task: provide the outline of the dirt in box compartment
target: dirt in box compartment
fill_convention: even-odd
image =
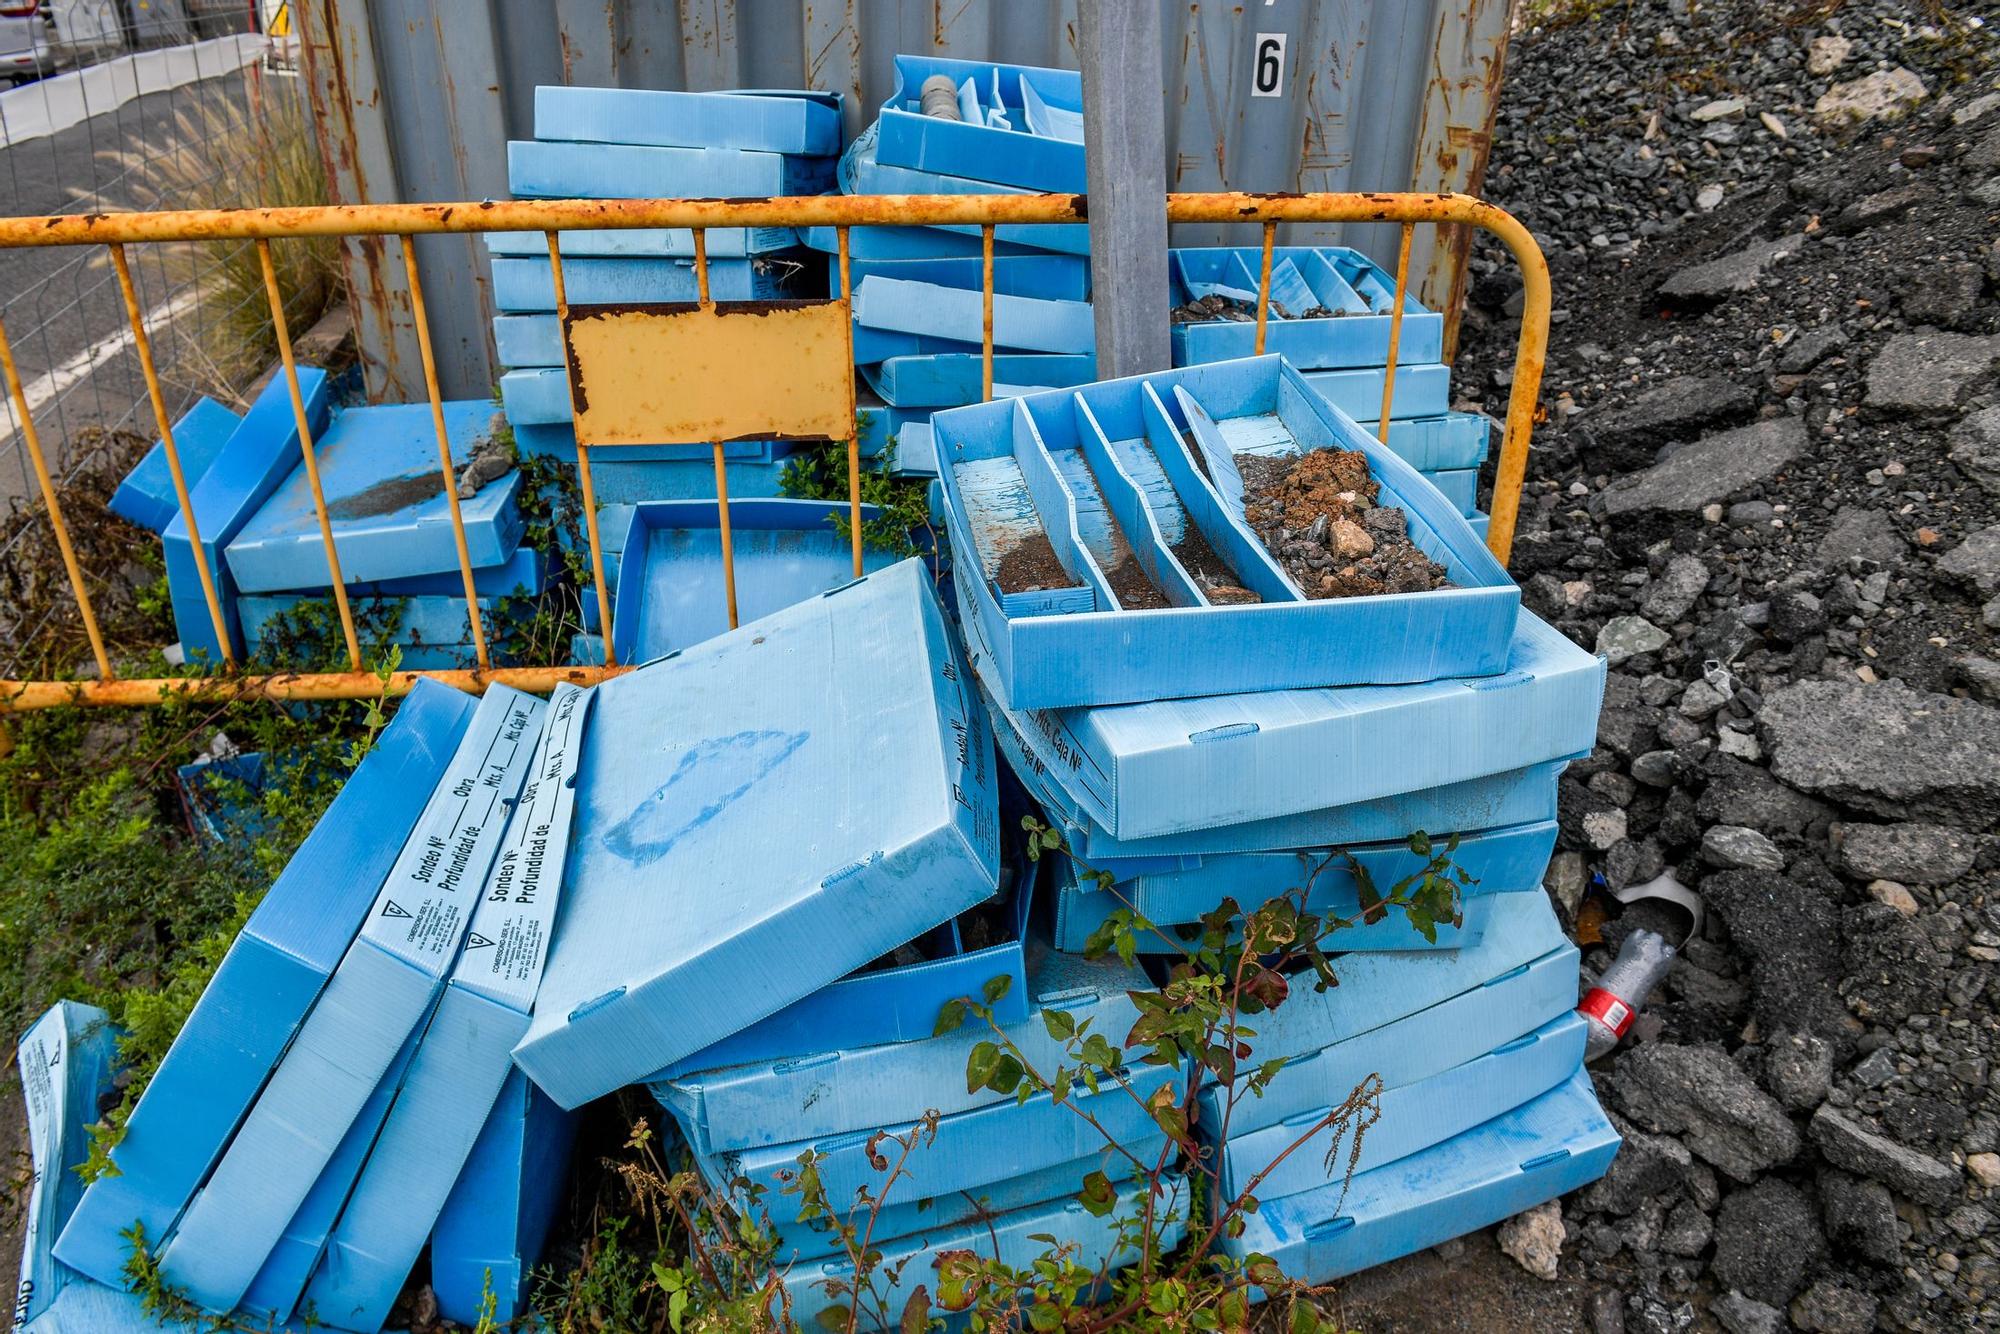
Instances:
[[[1173,554],[1201,590],[1212,605],[1237,605],[1261,603],[1259,594],[1238,584],[1239,577],[1215,551],[1190,518],[1184,521],[1184,537],[1172,546]]]
[[[1107,581],[1125,610],[1166,608],[1171,605],[1167,598],[1152,582],[1134,555],[1128,553],[1116,566],[1106,572]]]
[[[1062,566],[1047,536],[1038,532],[1021,540],[1000,559],[994,575],[1004,595],[1044,589],[1064,589],[1076,587],[1077,583]]]
[[[1363,452],[1323,449],[1286,457],[1239,454],[1234,459],[1244,483],[1245,516],[1253,531],[1309,598],[1318,599],[1434,590],[1448,585],[1446,569],[1425,555],[1409,538],[1406,517],[1400,508],[1378,504],[1379,486],[1371,476]]]

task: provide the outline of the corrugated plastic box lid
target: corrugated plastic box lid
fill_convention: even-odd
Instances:
[[[158,440],[120,482],[107,506],[112,512],[156,533],[162,531],[179,509],[164,443]],[[237,413],[204,395],[174,424],[173,435],[184,481],[191,493],[241,421]]]
[[[460,570],[448,504],[438,475],[435,424],[427,403],[354,408],[342,413],[316,449],[318,469],[345,580],[372,581]],[[229,543],[225,555],[238,588],[247,593],[326,587],[329,578],[324,543],[306,477],[302,468],[275,493]],[[521,483],[512,471],[459,503],[471,561],[475,568],[502,564],[513,556],[524,527],[515,498]],[[490,399],[446,402],[443,407],[455,465],[465,462],[495,411]]]
[[[119,1171],[92,1184],[58,1245],[58,1258],[104,1283],[120,1285],[129,1248],[120,1234],[138,1220],[155,1244],[163,1238],[223,1148],[346,949],[423,808],[411,795],[429,792],[438,783],[471,719],[477,700],[434,682],[420,680],[254,911],[139,1101],[111,1158]]]
[[[779,90],[752,92],[681,92],[623,88],[539,86],[535,90],[535,134],[538,139],[590,141],[661,146],[728,148],[824,156],[840,151],[840,94]]]
[[[1022,128],[1001,128],[922,115],[916,106],[925,79],[942,73],[958,85],[974,80],[982,108],[991,108],[996,82],[1011,124],[1021,125],[1024,99],[1020,89],[1024,75],[1045,103],[1078,112],[1083,106],[1082,77],[1075,71],[898,54],[895,59],[898,84],[878,119],[881,162],[1044,192],[1082,192],[1088,188],[1083,143],[1030,133]]]
[[[55,1261],[52,1251],[57,1235],[78,1203],[83,1184],[76,1171],[88,1154],[87,1126],[98,1119],[98,1101],[108,1089],[117,1062],[117,1033],[103,1009],[61,1000],[43,1014],[18,1043],[17,1062],[26,1114],[32,1175],[22,1216],[20,1275],[15,1312],[17,1327],[45,1310],[77,1275]]]
[[[515,1060],[556,1102],[573,1107],[659,1069],[766,1016],[994,894],[998,885],[996,785],[990,731],[920,561],[908,560],[601,686],[579,776],[579,811],[561,916],[532,1026]]]

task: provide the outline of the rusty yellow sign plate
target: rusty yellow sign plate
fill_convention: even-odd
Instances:
[[[846,300],[682,303],[569,308],[564,323],[577,440],[581,445],[610,446],[781,438],[846,440],[853,432],[853,367]]]

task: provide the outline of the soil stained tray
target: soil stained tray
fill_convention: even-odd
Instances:
[[[1450,504],[1413,469],[1312,392],[1279,357],[1190,368],[939,412],[931,417],[948,529],[964,568],[956,584],[990,651],[981,675],[1009,708],[1032,710],[1328,685],[1387,684],[1495,674],[1504,669],[1520,592]],[[1403,511],[1416,558],[1443,568],[1453,588],[1308,600],[1246,523],[1230,443],[1252,440],[1260,451],[1342,448],[1360,454],[1385,506]],[[1058,597],[1050,557],[1070,578]]]
[[[1342,247],[1278,247],[1273,250],[1272,306],[1265,330],[1265,351],[1284,356],[1303,371],[1379,367],[1386,364],[1395,278],[1358,251]],[[1257,335],[1255,315],[1260,284],[1261,250],[1255,247],[1179,248],[1169,251],[1170,301],[1177,314],[1170,335],[1175,366],[1209,363],[1255,355]],[[1409,365],[1442,361],[1442,318],[1407,294],[1398,346],[1399,360]],[[1190,305],[1208,296],[1220,297],[1229,312],[1218,318],[1197,318]]]
[[[1401,510],[1376,503],[1378,489],[1368,475],[1366,457],[1358,451],[1321,449],[1293,457],[1238,453],[1233,459],[1242,478],[1246,517],[1262,542],[1309,598],[1332,598],[1426,591],[1447,586],[1445,570],[1410,542]]]

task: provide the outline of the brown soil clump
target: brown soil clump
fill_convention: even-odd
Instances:
[[[1047,589],[1062,589],[1076,587],[1077,583],[1062,566],[1046,534],[1036,533],[1021,541],[1002,557],[994,574],[1002,592],[1008,594]]]
[[[1259,603],[1263,600],[1257,593],[1238,584],[1239,577],[1215,551],[1190,518],[1184,522],[1185,534],[1171,549],[1177,560],[1189,574],[1212,605],[1242,605]]]
[[[1363,452],[1321,449],[1288,458],[1238,454],[1234,459],[1244,483],[1245,516],[1251,528],[1308,597],[1317,599],[1433,590],[1448,583],[1445,568],[1430,559],[1409,540],[1406,517],[1400,508],[1379,505],[1379,485],[1371,478]]]

